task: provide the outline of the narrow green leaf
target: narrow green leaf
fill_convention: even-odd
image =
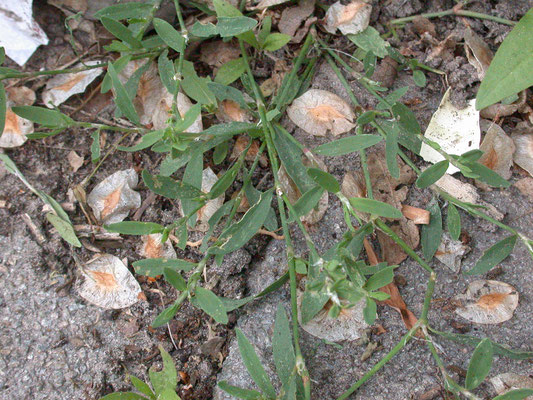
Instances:
[[[142,150],[151,146],[163,138],[165,131],[163,130],[158,130],[147,133],[143,135],[140,142],[133,146],[129,147],[122,146],[118,146],[117,149],[121,151],[134,152]]]
[[[7,106],[6,102],[7,100],[4,86],[2,82],[0,82],[0,137],[4,131],[5,123]]]
[[[369,213],[377,215],[382,217],[389,218],[402,218],[403,216],[400,210],[387,203],[371,199],[363,198],[350,198],[349,200],[351,205],[356,209],[360,211]]]
[[[276,398],[276,392],[265,371],[252,345],[240,329],[236,328],[235,330],[239,348],[242,359],[245,366],[253,380],[262,391],[266,395],[270,398]]]
[[[216,146],[213,152],[213,161],[215,165],[218,165],[222,163],[225,159],[227,155],[229,148],[229,141],[225,141]]]
[[[293,38],[289,35],[280,33],[273,33],[268,35],[266,39],[263,44],[263,49],[267,51],[274,51],[278,50],[287,44]]]
[[[230,86],[224,85],[220,83],[216,82],[209,82],[207,85],[209,89],[216,97],[220,101],[226,100],[228,99],[236,102],[241,108],[245,109],[249,109],[249,107],[245,100],[242,92],[235,88]]]
[[[101,400],[145,400],[147,399],[143,396],[133,392],[117,392],[115,393],[111,393],[99,399]]]
[[[320,169],[316,168],[307,168],[307,172],[311,179],[319,185],[324,189],[332,193],[336,193],[340,192],[340,185],[336,179],[330,174]]]
[[[301,318],[304,325],[310,321],[324,306],[328,302],[329,298],[328,293],[312,291],[306,288],[303,295],[302,299],[301,308]]]
[[[511,95],[521,91],[533,85],[533,74],[530,73],[533,69],[533,42],[530,37],[533,31],[533,9],[530,9],[520,20],[510,33],[508,34],[496,53],[487,71],[479,89],[476,100],[476,109],[480,110],[505,98]]]
[[[458,241],[461,233],[461,222],[460,215],[457,209],[454,204],[450,203],[448,204],[447,223],[448,231],[452,239]]]
[[[163,368],[161,372],[156,372],[152,366],[149,370],[149,375],[150,381],[154,390],[157,395],[169,388],[175,390],[178,381],[177,372],[174,362],[171,357],[169,353],[165,351],[163,347],[160,344],[159,349],[162,357],[163,363]]]
[[[106,29],[116,37],[136,49],[142,48],[142,44],[139,40],[134,37],[132,32],[128,28],[118,21],[105,16],[100,18],[100,20]]]
[[[360,115],[357,119],[357,124],[361,126],[366,125],[374,121],[376,116],[376,115],[375,111],[366,111]]]
[[[449,161],[443,160],[425,169],[420,175],[416,181],[416,186],[420,188],[425,188],[433,184],[441,178],[446,172],[449,166]]]
[[[213,186],[209,194],[209,199],[214,199],[224,194],[227,189],[232,185],[236,177],[242,166],[242,162],[236,162]]]
[[[101,153],[100,142],[100,130],[95,130],[91,135],[92,140],[90,148],[91,154],[91,161],[93,164],[98,162],[100,158]]]
[[[514,248],[517,238],[516,234],[507,237],[495,244],[485,251],[483,255],[472,269],[464,272],[465,275],[478,275],[487,272],[502,261],[509,256]]]
[[[504,188],[508,187],[512,184],[503,178],[497,173],[484,165],[477,162],[473,162],[465,164],[474,174],[478,175],[478,179],[482,181],[491,186]]]
[[[280,303],[277,310],[272,341],[272,346],[273,356],[277,374],[281,381],[283,386],[287,389],[291,374],[294,369],[296,361],[293,344],[292,343],[292,336],[289,321],[282,305]]]
[[[246,67],[243,57],[231,60],[222,65],[218,70],[214,80],[216,82],[224,85],[228,85],[232,83],[238,79],[244,74]]]
[[[167,45],[174,50],[179,53],[183,52],[185,43],[184,39],[181,33],[177,31],[167,22],[159,18],[154,18],[153,23],[155,29],[160,38],[164,41],[166,45]]]
[[[384,98],[385,101],[380,101],[376,107],[376,110],[385,110],[389,108],[390,107],[386,104],[393,104],[395,103],[402,97],[406,94],[409,88],[408,86],[404,86],[397,89],[393,91]]]
[[[128,375],[130,379],[131,382],[136,389],[143,394],[148,396],[151,399],[155,400],[155,395],[147,383],[144,382],[138,378],[132,375]]]
[[[200,190],[202,186],[203,172],[203,154],[200,148],[192,154],[192,156],[185,169],[183,177],[183,183],[187,184]],[[184,215],[190,215],[198,207],[198,203],[199,202],[187,199],[183,199],[181,203]],[[188,222],[189,226],[193,227],[196,223],[196,213],[191,216]]]
[[[47,220],[54,226],[61,237],[66,241],[72,245],[76,247],[82,247],[80,242],[76,235],[74,228],[70,222],[65,220],[61,218],[57,215],[53,213],[47,213],[46,216]]]
[[[119,79],[117,74],[112,64],[109,64],[108,69],[108,73],[111,78],[112,84],[115,91],[115,101],[117,106],[122,113],[132,122],[138,125],[140,124],[140,120],[138,115],[132,102],[124,86]]]
[[[421,240],[422,252],[426,260],[430,261],[433,257],[439,246],[440,245],[443,231],[442,226],[442,216],[438,201],[434,200],[428,205],[428,211],[430,211],[430,224],[422,226],[421,235]]]
[[[207,129],[201,132],[199,135],[204,135],[227,136],[231,136],[256,130],[257,128],[256,124],[244,122],[232,121],[234,122],[213,125]]]
[[[218,33],[217,27],[212,23],[208,22],[209,23],[204,24],[198,21],[196,21],[191,28],[189,32],[192,36],[196,36],[201,38],[205,38],[217,35]]]
[[[351,136],[326,143],[315,148],[313,152],[320,155],[331,156],[339,156],[365,149],[379,143],[382,139],[382,137],[378,135],[362,134],[364,135]]]
[[[228,2],[223,0],[213,0],[213,5],[215,9],[215,11],[218,17],[233,17],[242,16],[242,13],[234,6]]]
[[[392,177],[396,179],[399,179],[400,172],[397,159],[397,156],[399,149],[398,143],[399,139],[399,129],[392,129],[387,131],[386,142],[386,160],[388,169]]]
[[[392,282],[394,277],[394,267],[389,267],[382,269],[370,277],[365,284],[364,287],[367,291],[373,291],[379,289],[384,286]]]
[[[377,315],[377,307],[376,302],[369,297],[367,297],[366,300],[366,304],[363,310],[363,314],[365,322],[369,325],[373,325],[376,319]]]
[[[50,110],[42,107],[30,106],[15,106],[17,107],[12,107],[12,111],[16,114],[21,117],[42,125],[46,127],[55,128],[63,128],[69,126],[73,121],[67,116],[58,111],[54,110]]]
[[[117,74],[120,73],[131,60],[131,55],[126,54],[122,56],[113,63],[112,63],[114,67]],[[111,77],[110,77],[109,73],[106,73],[102,82],[101,91],[101,93],[107,93],[112,87]]]
[[[195,290],[195,296],[190,300],[194,305],[200,308],[209,315],[214,318],[216,322],[224,324],[228,324],[228,319],[225,307],[221,299],[217,296],[211,291],[207,289],[198,286]]]
[[[181,82],[181,87],[186,94],[195,101],[207,106],[216,107],[216,98],[213,93],[209,90],[208,85],[210,82],[210,78],[200,78],[197,74],[192,63],[188,61],[184,61],[182,71],[183,79]]]
[[[413,80],[416,85],[420,87],[425,87],[427,79],[423,71],[422,71],[418,69],[414,71],[413,72]]]
[[[148,16],[153,7],[152,4],[144,3],[135,3],[130,2],[122,4],[115,4],[104,8],[98,11],[93,16],[98,19],[105,17],[110,18],[116,20],[120,20],[134,18],[142,18]]]
[[[421,133],[421,130],[417,120],[414,114],[407,106],[402,103],[395,103],[392,107],[392,111],[395,117],[398,122],[400,127],[404,133],[411,135],[416,135]]]
[[[185,114],[182,119],[177,122],[174,128],[176,132],[183,132],[193,125],[200,115],[201,113],[201,104],[198,103],[189,108],[189,109]]]
[[[316,186],[311,189],[302,195],[298,200],[293,206],[294,210],[297,214],[296,217],[301,217],[309,213],[312,209],[316,207],[324,191],[323,187]],[[292,214],[290,221],[293,222]]]
[[[112,224],[104,226],[106,230],[110,232],[114,232],[129,235],[148,235],[154,233],[161,233],[166,228],[159,224],[150,222],[128,221],[123,221],[121,222]]]
[[[219,381],[218,386],[224,391],[232,396],[245,400],[260,400],[262,397],[261,393],[257,391],[233,386],[227,383],[227,381]]]
[[[382,39],[379,33],[374,27],[368,26],[365,30],[359,33],[355,34],[351,34],[347,35],[348,39],[354,43],[360,48],[366,51],[370,51],[377,56],[381,58],[385,57],[388,53],[386,48],[390,46],[384,39]]]
[[[178,311],[180,307],[180,303],[175,303],[171,306],[170,306],[161,312],[154,320],[151,325],[153,328],[157,328],[167,324],[170,320],[172,320]]]
[[[470,390],[474,389],[480,385],[488,374],[492,366],[493,354],[493,350],[492,345],[489,339],[483,339],[476,347],[470,361],[466,376],[465,385],[466,389]]]
[[[516,390],[511,390],[501,395],[494,397],[493,400],[521,400],[525,399],[529,396],[533,396],[533,389],[514,389]]]
[[[272,17],[269,15],[263,19],[262,23],[261,28],[257,36],[257,41],[263,46],[266,39],[269,35],[271,31],[272,25]]]
[[[1,46],[0,47],[0,65],[2,65],[4,63],[5,59],[5,48]]]
[[[173,62],[168,58],[168,50],[164,50],[158,58],[158,69],[161,80],[166,89],[172,94],[176,93],[177,86],[175,78],[176,73]]]
[[[155,277],[159,275],[163,275],[165,269],[168,268],[178,271],[184,271],[186,272],[192,270],[197,264],[188,261],[177,259],[155,258],[150,259],[146,259],[140,260],[133,262],[133,266],[137,274],[146,276]]]
[[[175,181],[174,179],[164,176],[156,175],[152,175],[144,169],[142,173],[142,178],[147,187],[153,192],[155,193],[171,199],[195,199],[200,197],[204,194],[201,190],[187,183]]]
[[[229,37],[236,36],[251,30],[256,26],[258,22],[252,18],[241,16],[236,17],[218,17],[217,27],[217,31],[220,36],[224,38]]]
[[[166,267],[163,272],[166,281],[170,283],[173,287],[179,291],[183,291],[187,290],[187,284],[183,277],[182,277],[180,273],[173,269]]]

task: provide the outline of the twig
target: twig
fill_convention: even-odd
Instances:
[[[30,231],[35,238],[39,245],[42,246],[45,244],[46,240],[41,230],[35,225],[31,219],[31,217],[26,213],[22,213],[21,217],[23,221],[28,227]]]
[[[406,23],[410,22],[419,17],[422,17],[430,19],[433,18],[438,18],[453,15],[482,19],[489,20],[512,26],[516,24],[516,22],[502,18],[481,13],[470,11],[458,9],[454,7],[454,8],[445,11],[429,13],[424,13],[417,15],[391,20],[388,24],[395,25]]]

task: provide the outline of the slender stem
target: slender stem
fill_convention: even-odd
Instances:
[[[419,17],[422,17],[430,19],[433,18],[438,18],[453,15],[489,20],[512,26],[516,24],[516,22],[502,18],[481,13],[459,9],[457,10],[453,9],[439,12],[428,13],[424,13],[417,15],[391,20],[389,23],[392,25],[396,25],[405,23],[410,22],[414,20]]]

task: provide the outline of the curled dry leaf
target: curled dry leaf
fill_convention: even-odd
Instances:
[[[464,202],[482,206],[486,208],[489,215],[498,220],[502,220],[504,218],[504,214],[503,214],[491,204],[486,202],[480,198],[480,196],[475,187],[469,183],[463,182],[455,178],[448,174],[444,174],[435,184],[436,186],[446,192],[451,194],[459,200]]]
[[[282,191],[286,194],[291,204],[295,204],[300,198],[302,194],[294,182],[287,173],[283,165],[282,165],[277,173]],[[312,225],[318,223],[323,217],[328,207],[328,192],[324,191],[316,207],[300,218],[301,221],[307,224]],[[327,172],[327,168],[323,161],[316,156],[309,152],[306,152],[302,157],[303,164],[307,167],[317,168]]]
[[[231,154],[230,156],[230,160],[236,160],[242,153],[248,145],[250,138],[246,135],[239,135],[236,140]],[[259,142],[257,140],[253,140],[251,145],[245,157],[245,161],[253,162],[258,153],[260,146]],[[259,162],[262,167],[266,167],[268,165],[268,161],[267,157],[263,152],[259,158]]]
[[[119,171],[111,175],[97,185],[87,197],[87,203],[92,209],[95,216],[98,221],[104,224],[110,224],[119,222],[125,219],[131,210],[138,209],[141,205],[141,195],[132,189],[137,186],[138,180],[138,176],[134,169],[127,170]]]
[[[412,170],[401,160],[397,157],[397,161],[400,169],[399,179],[392,178],[387,167],[384,149],[372,152],[368,154],[367,163],[373,190],[374,198],[379,201],[385,202],[400,210],[402,209],[402,203],[406,200],[409,188],[408,185],[414,181],[416,177]],[[394,231],[412,248],[416,248],[419,243],[419,233],[415,222],[404,218],[397,220],[391,220],[389,224]],[[398,264],[407,257],[399,245],[398,245],[387,235],[378,231],[378,237],[383,254],[382,253],[383,260],[387,262],[391,265]],[[347,197],[366,197],[366,187],[364,178],[361,172],[356,174],[350,173],[346,174],[342,184],[342,192]],[[366,221],[370,215],[363,213],[359,213],[359,216]]]
[[[356,34],[365,30],[368,26],[372,9],[371,5],[363,1],[356,0],[346,5],[342,5],[340,1],[337,2],[330,6],[326,13],[326,22],[324,26],[325,30],[333,34],[334,34],[338,28],[344,35],[351,34]]]
[[[450,89],[448,89],[444,95],[438,109],[433,115],[425,133],[425,137],[439,144],[443,150],[449,154],[460,155],[468,151],[479,148],[480,138],[479,113],[475,108],[475,100],[469,101],[467,107],[461,110],[455,107],[450,100]],[[431,147],[423,143],[421,149],[420,154],[427,162],[436,163],[445,159],[444,157]],[[452,174],[460,170],[458,168],[450,164],[447,172]]]
[[[224,201],[224,195],[222,195],[217,198],[209,201],[197,212],[198,223],[196,229],[203,232],[207,231],[209,228],[208,221],[219,208],[223,205]],[[213,186],[218,180],[216,174],[209,167],[203,170],[202,179],[202,185],[201,190],[205,193],[209,193]]]
[[[518,99],[510,104],[497,103],[487,107],[481,110],[480,114],[482,118],[493,120],[512,115],[518,111],[521,113],[530,115],[530,122],[533,111],[527,103],[527,90],[518,93]]]
[[[136,303],[142,295],[142,292],[139,284],[123,262],[117,257],[108,254],[104,254],[87,263],[81,271],[81,277],[77,280],[76,285],[77,290],[80,296],[89,302],[105,309],[119,309],[128,307]]]
[[[520,179],[514,185],[524,196],[528,197],[530,202],[533,202],[533,178],[529,177],[528,177]]]
[[[214,68],[215,75],[219,67],[232,60],[239,58],[242,55],[239,48],[234,41],[225,42],[221,40],[205,43],[207,44],[202,44],[200,52],[200,61],[205,63]]]
[[[402,205],[402,214],[408,219],[412,221],[416,224],[429,224],[430,218],[430,212],[427,210],[412,206],[408,205]]]
[[[290,0],[262,0],[254,7],[248,8],[251,10],[262,10],[267,8],[270,7],[285,3],[286,2]]]
[[[286,110],[291,121],[308,133],[317,136],[325,136],[328,131],[336,136],[349,131],[357,125],[353,121],[355,117],[350,106],[342,99],[338,96],[328,91],[317,89],[310,89],[301,96],[294,100],[290,107]]]
[[[52,108],[61,104],[64,102],[74,94],[83,93],[89,84],[93,82],[103,71],[103,68],[95,68],[75,73],[58,75],[48,81],[42,95],[43,102],[47,107]],[[99,64],[101,61],[89,61],[84,64],[91,66]],[[76,67],[83,67],[83,64],[79,63]]]
[[[80,156],[74,151],[70,151],[67,156],[67,159],[74,173],[75,172],[83,165],[84,159],[84,158]]]
[[[35,131],[33,122],[18,116],[12,110],[11,106],[32,105],[35,101],[36,97],[34,91],[29,88],[23,86],[21,87],[14,87],[6,89],[6,108],[5,125],[3,133],[0,136],[0,148],[11,148],[20,146],[25,143],[27,139],[26,135]]]
[[[220,121],[225,122],[231,122],[235,121],[240,122],[247,122],[252,119],[251,115],[247,111],[242,109],[239,104],[232,100],[223,100],[219,105],[218,111],[216,115]]]
[[[142,243],[140,250],[140,255],[145,258],[177,258],[177,254],[170,241],[168,240],[164,243],[161,242],[162,234],[158,233],[153,234],[145,235],[141,237]]]
[[[479,160],[479,162],[497,173],[505,179],[509,179],[512,174],[511,169],[513,161],[513,154],[515,150],[515,146],[513,141],[505,132],[501,127],[494,123],[485,120],[481,120],[480,125],[482,130],[487,132],[479,149],[484,153]]]
[[[482,324],[497,324],[511,319],[518,304],[518,294],[515,288],[508,284],[502,282],[491,280],[477,280],[469,284],[466,293],[456,296],[455,300],[461,301],[462,305],[455,310],[457,314],[471,322]]]
[[[294,37],[297,31],[300,27],[303,22],[307,20],[309,16],[313,13],[315,4],[315,0],[304,0],[299,3],[298,6],[286,8],[282,12],[280,20],[278,24],[278,28],[281,33],[286,34],[292,37],[295,42]]]
[[[448,61],[454,58],[454,51],[457,44],[456,38],[453,33],[440,42],[439,42],[432,36],[428,34],[423,34],[423,39],[431,44],[433,48],[426,58],[426,62],[436,59],[440,58],[444,61]]]
[[[514,162],[519,166],[524,169],[533,177],[533,134],[514,134],[512,138],[516,147],[513,157]]]
[[[509,391],[517,389],[533,389],[533,378],[529,376],[525,375],[521,375],[513,373],[503,373],[489,379],[498,395],[501,395]],[[527,400],[533,400],[533,396],[529,396],[524,399]]]
[[[328,304],[312,319],[304,325],[302,325],[301,318],[301,312],[298,313],[299,322],[303,329],[310,334],[321,339],[333,342],[337,342],[347,340],[351,341],[359,339],[364,331],[368,326],[364,319],[363,312],[365,301],[358,301],[353,307],[341,310],[339,315],[335,318],[330,317],[328,314],[329,309]],[[304,292],[298,291],[297,301],[300,308]]]
[[[484,77],[487,70],[492,60],[493,56],[492,52],[486,43],[468,26],[465,31],[464,35],[465,45],[465,50],[469,63],[474,66],[478,74],[478,79],[481,81]]]
[[[460,271],[462,259],[464,255],[471,251],[470,247],[464,244],[460,241],[453,240],[447,232],[444,232],[442,238],[441,242],[435,254],[436,258],[449,268],[456,273]]]

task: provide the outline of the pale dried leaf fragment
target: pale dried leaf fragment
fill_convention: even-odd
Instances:
[[[519,166],[524,169],[533,177],[533,134],[514,134],[512,137],[516,148],[513,157],[514,162]]]
[[[350,106],[345,101],[335,94],[324,90],[316,89],[310,89],[301,96],[294,100],[290,107],[286,110],[291,121],[308,133],[317,136],[325,136],[329,130],[335,136],[348,132],[356,126],[354,122],[355,115]]]
[[[298,312],[299,323],[304,330],[315,337],[332,342],[338,342],[346,340],[351,341],[357,340],[362,336],[363,332],[368,326],[364,319],[363,312],[365,301],[360,301],[352,307],[341,309],[340,313],[335,319],[328,315],[328,307],[326,306],[313,317],[310,321],[303,325],[301,319],[302,312]],[[301,306],[303,292],[298,291],[297,299],[299,309]]]
[[[295,204],[303,194],[300,191],[295,183],[287,173],[283,165],[282,165],[278,171],[278,177],[282,191],[286,194],[291,204]],[[328,192],[324,191],[319,200],[317,206],[310,211],[305,215],[300,217],[301,221],[309,225],[313,225],[319,222],[323,217],[327,210],[329,201]],[[321,159],[309,152],[305,152],[302,158],[303,165],[307,167],[317,168],[327,172],[327,167]]]
[[[455,312],[462,317],[471,322],[482,324],[497,324],[508,320],[512,318],[514,311],[518,305],[519,296],[515,288],[508,284],[499,281],[489,280],[476,280],[469,285],[465,294],[456,295],[455,299],[461,302],[462,306],[456,308]]]
[[[474,66],[478,74],[478,79],[481,81],[484,77],[486,72],[489,67],[493,57],[493,53],[485,42],[468,26],[465,31],[464,35],[465,45],[465,50],[469,63]]]
[[[142,297],[142,292],[139,284],[123,262],[117,257],[108,254],[104,254],[94,259],[85,265],[81,270],[81,277],[77,280],[76,285],[77,290],[80,296],[89,302],[105,309],[120,309],[129,307],[137,302]]]
[[[286,34],[294,38],[297,31],[300,27],[303,22],[313,13],[315,5],[315,0],[302,0],[298,5],[294,7],[286,8],[282,12],[280,20],[278,24],[278,28],[281,33]]]
[[[76,172],[83,165],[84,159],[84,158],[80,156],[74,151],[70,151],[67,155],[67,159],[71,167],[73,172]]]
[[[98,221],[104,224],[110,224],[119,222],[125,219],[131,210],[135,210],[141,206],[141,197],[139,193],[133,190],[137,185],[138,181],[138,176],[134,169],[119,171],[111,175],[97,185],[87,197],[87,203],[93,211],[94,215]]]
[[[496,172],[506,180],[510,178],[512,174],[511,169],[513,161],[513,154],[515,150],[515,146],[513,141],[498,124],[483,120],[480,123],[482,130],[487,132],[482,143],[481,142],[480,150],[484,153],[478,161],[482,164]]]
[[[371,5],[363,1],[356,0],[346,5],[342,5],[340,1],[337,2],[330,6],[326,13],[325,22],[324,29],[333,35],[338,28],[344,35],[351,34],[356,34],[365,30],[368,26],[372,9]]]
[[[285,3],[286,2],[290,0],[262,0],[254,7],[248,8],[251,10],[261,10],[278,5]]]
[[[247,135],[239,135],[236,140],[231,154],[229,158],[233,161],[237,159],[245,150],[249,143],[250,139]],[[253,140],[251,145],[245,157],[245,160],[252,162],[254,161],[259,151],[260,145],[257,140]],[[259,163],[262,167],[266,167],[268,165],[268,161],[267,157],[263,151],[259,158]]]
[[[249,122],[252,118],[249,112],[241,108],[239,104],[232,100],[223,100],[219,105],[217,116],[221,122],[234,122],[232,121],[241,122]]]
[[[0,148],[10,148],[19,147],[27,141],[26,135],[34,132],[34,123],[18,116],[12,110],[12,106],[32,105],[35,101],[36,97],[34,91],[24,86],[19,87],[14,87],[6,89],[6,111],[4,131],[0,136]]]
[[[528,177],[520,179],[514,185],[524,196],[528,197],[530,202],[533,202],[533,178],[529,177]]]
[[[527,90],[518,93],[518,99],[513,102],[509,104],[499,103],[493,104],[481,110],[480,113],[481,117],[487,119],[494,120],[509,116],[517,112],[518,111],[523,114],[527,114],[531,115],[532,111],[531,107],[527,103]],[[531,122],[531,116],[530,119]]]
[[[456,273],[460,271],[462,259],[471,249],[470,247],[464,244],[460,241],[453,240],[447,232],[444,232],[442,238],[441,242],[435,254],[436,258],[449,268]]]
[[[177,258],[177,254],[170,241],[168,240],[164,243],[161,242],[162,234],[158,233],[153,233],[155,234],[144,235],[141,237],[142,243],[140,250],[140,255],[145,258]]]
[[[157,130],[164,129],[168,126],[168,121],[171,115],[173,96],[162,86],[161,92],[163,94],[156,106],[152,116],[153,128]],[[180,91],[177,96],[177,106],[178,112],[183,118],[187,112],[193,105],[189,98]],[[198,133],[204,130],[200,113],[191,126],[187,128],[184,132],[191,133]]]
[[[501,395],[509,391],[519,389],[533,389],[533,379],[531,376],[515,374],[516,373],[503,373],[489,379],[498,395]],[[524,399],[527,400],[533,400],[533,396],[529,396]]]
[[[209,200],[197,213],[198,223],[196,227],[197,231],[206,232],[209,228],[208,221],[219,208],[223,205],[224,201],[224,194],[215,199]],[[214,185],[218,180],[216,175],[209,166],[208,168],[204,169],[202,175],[202,185],[201,190],[205,193],[209,193]]]
[[[468,106],[461,110],[455,107],[450,100],[450,89],[448,89],[444,95],[438,109],[434,113],[424,135],[428,139],[432,140],[440,145],[442,150],[449,154],[456,155],[460,155],[468,151],[479,148],[480,140],[479,112],[475,108],[475,99],[468,102]],[[424,160],[429,162],[434,163],[444,160],[443,156],[427,144],[423,143],[421,148],[420,153]],[[450,164],[447,171],[450,175],[458,171],[458,168]]]
[[[202,45],[200,51],[200,61],[205,63],[214,68],[214,74],[223,65],[232,60],[238,59],[241,55],[238,45],[233,41],[225,42],[221,40],[210,42]]]
[[[407,218],[412,221],[416,224],[429,224],[430,218],[430,212],[427,210],[412,206],[403,204],[402,207],[402,214]]]
[[[58,75],[49,80],[42,95],[43,102],[47,107],[52,108],[61,104],[75,94],[83,93],[89,84],[90,84],[103,72],[103,68],[101,67],[74,73]],[[99,64],[101,61],[89,61],[84,64],[91,66]],[[74,68],[84,67],[81,63],[75,66]]]

